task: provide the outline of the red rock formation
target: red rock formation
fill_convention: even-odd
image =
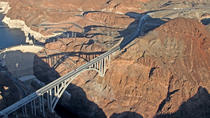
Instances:
[[[203,97],[199,88],[204,87],[209,93],[210,87],[210,38],[209,33],[201,23],[194,19],[179,18],[170,21],[141,38],[136,39],[134,45],[126,47],[125,52],[112,59],[111,64],[104,78],[98,77],[96,72],[90,71],[82,73],[77,79],[73,81],[73,84],[81,88],[85,91],[87,98],[95,103],[101,108],[107,117],[113,116],[114,113],[119,114],[126,111],[135,112],[146,118],[151,118],[157,115],[174,113],[180,110],[180,106],[198,94],[198,97]],[[72,22],[80,25],[84,27],[92,25],[96,25],[123,28],[125,28],[135,20],[119,13],[135,12],[140,12],[138,3],[142,3],[142,0],[137,0],[121,1],[115,0],[103,1],[94,0],[93,4],[88,0],[68,0],[70,1],[62,0],[58,1],[54,0],[50,1],[42,0],[21,0],[14,2],[10,2],[13,0],[8,0],[12,8],[7,15],[14,19],[20,19],[25,21],[31,28],[44,34],[60,30],[64,27],[71,27],[72,24],[67,25],[66,23]],[[96,44],[90,45],[85,45],[91,40],[84,38],[77,38],[75,39],[64,39],[46,45],[46,49],[47,54],[56,54],[57,52],[52,50],[58,50],[58,52],[71,52],[84,51],[88,52],[99,51],[105,51],[108,49]],[[79,115],[81,111],[88,117],[94,117],[98,109],[83,101],[76,101],[78,97],[82,96],[76,87],[69,87],[68,90],[75,98],[65,105],[71,104],[70,109]],[[195,109],[199,109],[199,104],[204,104],[198,99],[198,103],[191,101],[183,112],[190,113],[190,117],[194,115]],[[59,75],[63,75],[72,69],[67,68],[65,62],[56,69]],[[46,29],[42,27],[37,28],[36,25],[43,24],[47,24],[56,23],[52,26],[56,29]],[[77,57],[71,59],[79,63],[73,63],[74,67],[78,66],[85,62]],[[49,68],[44,68],[40,71],[40,67],[36,72],[44,72],[46,77],[49,73],[44,70]],[[210,105],[208,97],[204,96],[205,104]],[[86,11],[101,11],[84,14],[82,17],[77,15],[82,15]],[[195,108],[190,109],[191,104],[197,104]],[[73,30],[70,28],[67,30],[78,31],[78,29]],[[66,60],[67,64],[73,62]],[[53,75],[55,80],[58,77]],[[42,66],[38,62],[37,66]],[[198,114],[202,110],[197,110]],[[86,105],[83,110],[83,105]],[[75,109],[79,107],[80,109]]]
[[[192,19],[178,18],[169,22],[149,33],[145,37],[137,39],[135,45],[128,48],[126,52],[112,61],[110,66],[104,78],[99,78],[96,80],[91,80],[90,82],[81,84],[79,80],[74,81],[73,83],[83,88],[87,95],[87,98],[99,105],[108,117],[115,113],[121,113],[127,111],[136,112],[146,118],[150,118],[158,114],[174,113],[178,110],[180,105],[192,97],[196,94],[200,85],[209,91],[210,89],[210,82],[209,78],[210,74],[209,49],[210,48],[209,43],[210,37],[204,26],[196,20]],[[192,117],[195,111],[186,108],[184,112],[190,112]],[[203,111],[197,110],[197,114]],[[84,78],[79,78],[84,80],[88,80]],[[210,101],[206,101],[208,105]],[[193,104],[200,104],[198,103],[192,103]],[[74,92],[74,89],[70,90]],[[199,107],[195,108],[199,109]]]
[[[105,79],[113,89],[118,97],[120,98],[119,101],[125,99],[127,105],[122,104],[124,102],[120,102],[117,104],[121,104],[121,108],[124,106],[129,107],[134,107],[135,111],[141,114],[145,117],[152,117],[156,113],[158,106],[163,99],[168,97],[167,94],[168,93],[176,92],[170,96],[170,100],[166,104],[161,111],[161,113],[172,113],[176,111],[180,107],[181,103],[187,100],[194,95],[195,95],[199,87],[202,86],[210,90],[209,77],[210,76],[209,69],[210,65],[209,58],[209,37],[209,32],[206,31],[204,26],[195,20],[191,19],[178,18],[174,20],[170,21],[154,31],[150,33],[144,38],[137,42],[138,45],[136,45],[127,50],[127,53],[121,57],[122,59],[117,60],[113,62],[116,67],[111,67],[107,74],[108,78]],[[142,98],[135,98],[136,95],[140,95]],[[130,95],[130,97],[126,97],[126,94]],[[109,76],[109,72],[111,73],[111,77]],[[134,104],[134,100],[136,103]]]
[[[111,116],[115,113],[121,113],[126,111],[135,112],[147,118],[151,118],[159,114],[164,114],[173,113],[179,110],[180,105],[198,93],[198,87],[202,87],[209,91],[210,89],[210,83],[209,79],[210,73],[210,47],[209,42],[210,38],[209,34],[204,25],[194,19],[177,18],[161,26],[153,31],[148,33],[145,37],[136,39],[134,46],[128,46],[125,53],[121,54],[112,60],[111,64],[104,78],[96,78],[96,72],[92,71],[83,73],[72,83],[75,85],[82,88],[85,92],[89,100],[95,102],[103,110],[107,117]],[[95,45],[86,48],[80,45],[86,43],[83,39],[77,39],[72,42],[72,40],[67,39],[46,45],[49,50],[58,49],[63,52],[89,51],[98,51],[101,47],[93,48]],[[56,70],[61,76],[69,71],[63,71],[66,67],[64,63]],[[77,114],[77,110],[73,109],[79,105],[84,105],[85,103],[78,104],[78,101],[71,101],[71,107]],[[81,96],[77,89],[70,87],[68,90],[75,96]],[[191,109],[187,109],[183,112],[195,112]],[[96,110],[87,111],[94,114]],[[77,66],[83,63],[80,59]],[[66,46],[70,41],[72,46]],[[72,47],[77,44],[81,46]],[[200,103],[192,103],[193,104],[202,104]],[[208,100],[206,104],[210,104]],[[79,110],[85,112],[86,110]],[[198,110],[197,113],[202,112]],[[87,117],[93,117],[88,115],[87,115]],[[80,58],[76,58],[77,61]],[[72,100],[77,100],[76,98]]]
[[[52,35],[56,31],[64,31],[65,28],[71,31],[77,31],[79,30],[74,28],[74,24],[76,24],[83,28],[90,25],[102,25],[122,28],[126,28],[133,20],[124,14],[128,12],[140,12],[143,10],[138,10],[142,2],[138,0],[123,1],[113,0],[107,2],[107,0],[76,0],[78,1],[72,0],[67,1],[65,0],[59,0],[61,1],[53,0],[49,1],[43,0],[29,0],[31,1],[25,0],[18,1],[8,0],[2,0],[8,2],[11,8],[8,13],[7,16],[13,19],[23,20],[26,24],[29,27],[33,30],[37,31],[44,35]],[[111,3],[115,4],[119,4],[120,8],[116,8],[115,9],[116,5],[111,5]],[[87,17],[82,17],[85,13],[87,13]],[[98,13],[90,13],[96,11]],[[121,15],[117,14],[121,12]],[[45,26],[41,26],[44,24]]]

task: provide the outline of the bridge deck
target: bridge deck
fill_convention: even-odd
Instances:
[[[115,47],[108,51],[93,59],[85,64],[84,64],[76,69],[57,79],[43,87],[39,89],[35,92],[29,95],[12,105],[8,107],[1,111],[0,112],[0,116],[2,115],[7,116],[13,112],[17,110],[27,104],[31,102],[40,96],[41,96],[50,90],[51,90],[55,87],[59,86],[62,83],[66,81],[68,81],[70,82],[75,79],[75,75],[76,76],[80,73],[87,69],[87,71],[89,67],[95,64],[97,65],[98,62],[101,62],[104,67],[104,63],[102,60],[109,56],[113,53],[122,48],[122,45]],[[132,37],[129,38],[131,39],[125,42],[124,42],[123,46],[127,45],[129,43],[139,35],[139,32],[141,36],[142,35],[141,31],[142,25],[147,15],[143,15],[145,16],[142,16],[139,22],[139,23],[138,27],[136,31]],[[53,104],[54,107],[57,104]],[[55,92],[57,91],[56,89]]]

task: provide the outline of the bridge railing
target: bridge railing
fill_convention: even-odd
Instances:
[[[120,47],[118,46],[114,48],[93,59],[85,64],[84,64],[76,69],[57,79],[43,87],[39,89],[33,93],[29,95],[12,105],[8,107],[1,111],[0,112],[0,117],[2,113],[5,116],[7,116],[17,110],[21,108],[21,107],[26,108],[23,106],[25,106],[30,103],[33,103],[37,99],[41,97],[41,99],[43,95],[47,93],[48,98],[50,99],[51,103],[47,103],[50,105],[48,105],[50,110],[53,111],[53,108],[54,110],[56,104],[67,86],[74,80],[77,75],[95,64],[99,64],[98,67],[100,67],[99,70],[106,66],[104,63],[105,61],[103,60],[107,57],[111,58],[110,57],[110,55],[120,49]],[[44,111],[43,105],[41,111]],[[51,94],[54,94],[54,98],[52,98],[53,95]],[[43,100],[40,100],[40,102],[43,102]],[[34,105],[33,108],[37,109],[36,108]],[[48,96],[49,95],[51,96]]]
[[[48,107],[51,112],[52,112],[55,106],[62,94],[70,83],[74,80],[77,75],[85,70],[87,70],[90,68],[95,67],[96,70],[100,73],[98,74],[103,76],[104,72],[106,64],[106,59],[110,59],[111,54],[119,50],[123,47],[129,43],[136,37],[140,34],[141,35],[142,35],[141,28],[143,27],[142,24],[145,20],[148,15],[144,15],[140,20],[138,26],[139,27],[131,38],[131,40],[125,42],[125,43],[110,50],[93,59],[85,64],[84,64],[76,69],[57,79],[43,87],[28,96],[27,96],[14,104],[1,111],[0,112],[0,116],[6,117],[10,114],[19,109],[22,107],[25,109],[22,111],[26,111],[25,108],[27,107],[23,107],[30,103],[31,103],[32,112],[36,114],[36,107],[34,103],[35,103],[36,99],[39,99],[39,106],[40,110],[43,114],[43,116],[45,116],[44,103],[44,94],[46,94],[47,98]],[[51,97],[54,96],[54,98]],[[103,73],[103,74],[99,74],[102,73]]]

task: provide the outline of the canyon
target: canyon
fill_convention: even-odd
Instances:
[[[118,45],[123,47],[120,51],[115,53],[112,59],[104,77],[100,77],[96,71],[87,71],[82,73],[68,86],[67,90],[71,95],[70,99],[64,96],[59,101],[56,114],[50,114],[46,117],[74,117],[101,118],[105,117],[114,118],[163,118],[167,117],[172,118],[192,117],[197,118],[210,118],[210,17],[209,0],[191,0],[187,1],[181,0],[110,0],[67,0],[52,0],[48,1],[44,0],[21,0],[17,1],[11,0],[0,0],[1,11],[6,15],[3,20],[10,28],[20,28],[24,33],[27,38],[27,42],[31,44],[44,46],[42,50],[34,54],[31,70],[25,69],[34,75],[40,81],[47,84],[73,70],[85,63]],[[17,87],[12,80],[12,72],[5,74],[5,70],[0,72],[0,110],[12,104],[25,96],[20,92],[13,92],[23,87],[27,94],[36,90],[41,87],[32,82],[30,86],[22,84]],[[138,28],[139,19],[144,15],[148,15],[146,19],[143,23],[142,29],[139,36],[132,41],[129,40]],[[65,58],[60,64],[54,67],[46,57],[57,55]],[[63,109],[67,110],[67,114],[59,113],[59,106]],[[28,56],[26,52],[18,52],[23,56]],[[34,37],[35,41],[30,40],[29,35]],[[126,42],[130,42],[127,46],[121,45]],[[26,90],[28,86],[31,90]]]

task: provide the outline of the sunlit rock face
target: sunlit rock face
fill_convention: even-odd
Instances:
[[[182,117],[183,113],[187,113],[184,117],[192,116],[194,112],[200,114],[199,117],[203,114],[203,110],[208,115],[209,97],[208,92],[210,88],[209,79],[208,79],[210,75],[209,70],[210,61],[209,63],[209,33],[203,25],[195,19],[177,18],[166,23],[142,37],[135,40],[135,43],[130,46],[125,47],[125,51],[121,54],[113,58],[104,78],[98,77],[96,72],[92,71],[88,71],[81,74],[78,78],[73,81],[68,90],[74,96],[68,104],[64,103],[71,111],[77,114],[82,114],[82,116],[91,117],[98,116],[117,117],[128,116],[132,115],[152,118],[153,117],[173,116],[178,117]],[[95,44],[93,44],[85,48],[85,46],[80,46],[73,49],[73,47],[64,45],[70,40],[65,39],[63,43],[55,42],[47,45],[48,51],[46,50],[50,55],[50,49],[59,47],[60,51],[68,50],[72,52],[84,51],[84,49],[89,50],[89,52],[106,50]],[[67,65],[62,64],[57,68],[57,72],[62,75],[68,72]],[[86,61],[81,58],[77,57],[68,57],[77,62],[75,67],[80,65]],[[193,99],[201,99],[205,101],[195,100]],[[75,110],[78,106],[81,110]],[[65,62],[72,63],[68,60]],[[70,45],[74,45],[75,41]],[[192,105],[192,109],[188,108]],[[86,114],[87,112],[93,114]],[[196,110],[200,108],[201,110]]]
[[[165,16],[173,14],[168,20],[155,18],[151,18],[151,21],[155,19],[162,25],[151,30],[145,31],[145,36],[137,38],[129,45],[123,49],[113,57],[106,73],[105,77],[99,77],[95,71],[87,71],[79,75],[66,90],[73,96],[70,101],[60,103],[77,116],[93,118],[104,117],[116,118],[131,117],[143,117],[147,118],[160,117],[194,117],[199,118],[203,116],[208,117],[210,103],[209,99],[210,81],[209,83],[210,73],[209,69],[210,65],[210,51],[209,42],[210,38],[208,28],[199,22],[199,19],[179,18],[173,20],[169,19],[179,16],[188,16],[184,12],[176,14],[164,12],[164,14],[158,13],[157,16],[161,15]],[[142,12],[164,8],[178,9],[197,5],[197,2],[189,1],[185,2],[176,0],[170,2],[166,0],[160,1],[151,1],[129,0],[125,1],[113,0],[105,1],[94,0],[94,2],[87,0],[62,0],[58,1],[54,0],[49,1],[43,0],[22,0],[22,2],[12,0],[8,0],[11,8],[6,16],[12,19],[18,19],[23,21],[30,29],[39,33],[46,37],[50,35],[59,35],[48,39],[44,49],[35,57],[34,66],[34,72],[38,79],[47,83],[65,74],[88,61],[87,58],[92,59],[119,43],[122,39],[136,31],[138,22]],[[43,59],[46,55],[64,54],[62,53],[75,54],[79,54],[75,56],[70,56],[55,69],[50,68],[50,63]],[[94,52],[96,55],[79,55],[85,52]],[[189,12],[193,18],[199,16],[193,12]],[[78,36],[72,37],[72,32],[76,32]],[[62,33],[70,30],[70,33]]]

